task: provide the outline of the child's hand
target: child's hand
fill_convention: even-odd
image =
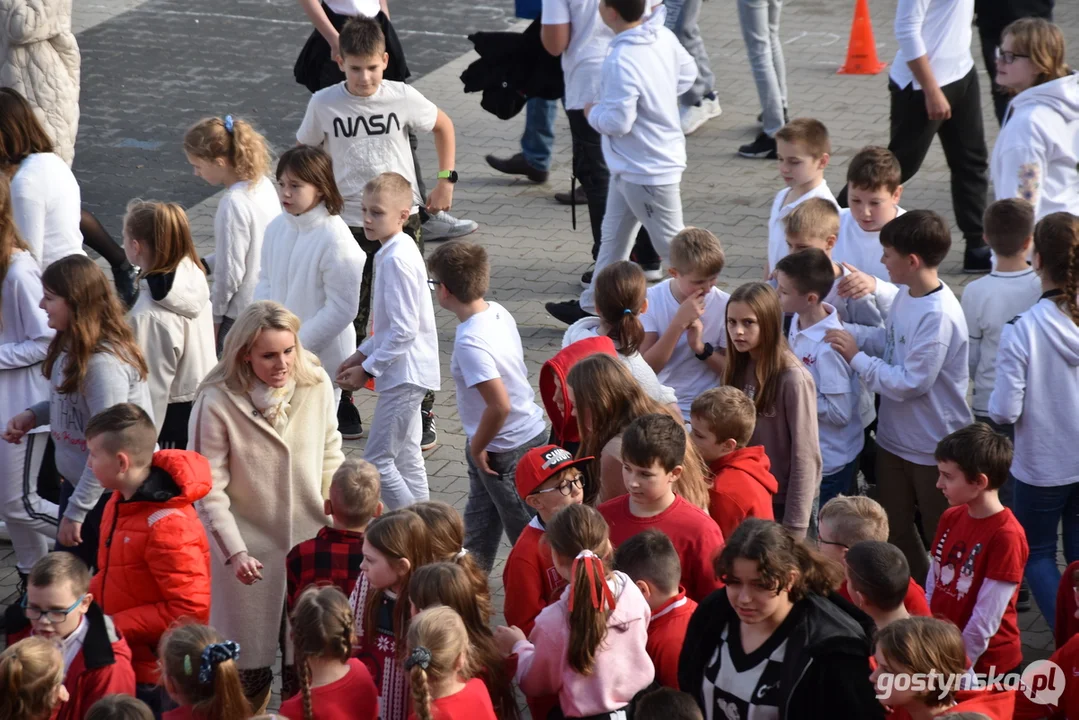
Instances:
[[[496,476],[499,474],[490,468],[487,450],[483,448],[477,448],[473,445],[470,449],[470,453],[474,463],[480,471],[488,475]]]
[[[856,268],[847,263],[842,263],[843,267],[847,269],[850,274],[842,278],[839,282],[837,290],[839,296],[846,299],[853,300],[859,299],[875,292],[877,285],[877,281],[875,277]]]
[[[263,564],[255,558],[250,557],[246,551],[241,551],[232,557],[229,562],[233,565],[236,578],[242,583],[246,585],[252,585],[262,579],[261,569],[263,568]]]
[[[687,343],[694,354],[699,354],[704,352],[703,332],[703,325],[699,317],[691,323],[686,331]]]
[[[351,391],[357,391],[363,388],[371,377],[361,366],[359,366],[340,371],[335,379],[337,384],[344,390]]]
[[[73,521],[64,516],[60,522],[57,537],[57,543],[68,546],[76,546],[82,544],[81,531],[82,523]]]
[[[677,327],[688,329],[690,325],[699,319],[703,315],[705,304],[705,293],[702,291],[688,297],[680,306],[672,322]]]
[[[525,634],[517,626],[498,626],[494,632],[494,638],[497,646],[502,655],[507,656],[512,654],[514,646],[519,642],[527,640]]]
[[[36,419],[33,413],[29,410],[25,410],[10,419],[4,432],[0,436],[9,443],[14,444],[20,444],[23,436],[33,428]]]
[[[337,375],[341,373],[345,370],[362,365],[368,357],[358,350],[354,353],[342,363],[336,371]]]
[[[951,109],[949,101],[940,88],[933,90],[926,90],[924,93],[927,112],[929,119],[934,120],[948,120],[951,116]]]
[[[452,207],[453,185],[446,179],[440,179],[433,192],[430,194],[426,208],[429,212],[434,213],[448,210]]]
[[[845,359],[848,365],[858,352],[858,347],[854,337],[847,330],[834,329],[826,332],[824,339]]]

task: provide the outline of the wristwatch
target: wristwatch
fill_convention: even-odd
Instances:
[[[443,170],[438,172],[437,177],[439,179],[446,179],[452,184],[456,184],[459,178],[458,174],[456,170]]]
[[[695,357],[702,362],[707,360],[709,358],[714,354],[714,349],[713,345],[709,343],[705,343],[703,351],[701,353],[695,354]]]

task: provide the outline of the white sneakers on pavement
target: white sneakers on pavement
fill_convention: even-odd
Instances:
[[[697,105],[681,106],[681,125],[684,134],[688,136],[697,130],[711,119],[722,114],[722,108],[714,92],[709,95],[705,96]]]

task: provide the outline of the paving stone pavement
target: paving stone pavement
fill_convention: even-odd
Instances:
[[[76,23],[83,52],[83,115],[75,166],[87,203],[117,232],[124,202],[135,195],[180,201],[187,206],[201,253],[211,251],[213,215],[219,195],[191,175],[178,145],[184,127],[205,114],[228,111],[255,118],[278,149],[290,145],[308,95],[291,80],[291,62],[308,31],[292,0],[235,0],[225,17],[206,0],[100,0],[86,3]],[[392,9],[417,80],[414,85],[449,114],[457,130],[459,181],[453,213],[479,221],[481,229],[469,239],[485,244],[492,256],[491,298],[506,306],[517,319],[534,385],[540,365],[560,348],[563,328],[544,313],[543,302],[575,296],[580,290],[577,279],[590,260],[587,213],[578,212],[578,230],[571,229],[569,209],[556,205],[551,195],[569,187],[569,132],[563,116],[557,126],[556,161],[549,184],[538,185],[497,175],[484,164],[484,153],[515,153],[524,117],[503,123],[480,109],[478,96],[462,94],[458,75],[474,57],[463,35],[475,29],[504,29],[512,20],[508,7],[441,4],[434,22],[426,14],[434,3],[429,0]],[[774,193],[782,186],[773,163],[738,158],[734,149],[754,136],[759,108],[732,2],[706,2],[700,18],[725,112],[688,139],[689,166],[681,182],[686,223],[712,229],[726,246],[727,264],[718,284],[727,291],[759,275],[765,257],[766,221]],[[845,76],[834,73],[844,59],[852,11],[850,0],[793,0],[785,5],[782,26],[792,116],[814,116],[825,122],[832,136],[833,154],[826,176],[835,192],[842,186],[847,160],[865,144],[888,144],[887,75]],[[463,509],[468,487],[463,434],[457,417],[449,361],[456,322],[447,312],[437,310],[444,384],[436,403],[440,445],[426,455],[432,496]],[[907,184],[902,204],[907,208],[930,208],[952,220],[948,170],[939,146],[935,146],[918,175]],[[1053,638],[1037,609],[1020,615],[1026,660],[1049,657]],[[874,0],[871,7],[879,55],[889,63],[896,52],[891,30],[896,0]],[[1079,47],[1079,5],[1058,2],[1057,19],[1073,47]],[[953,226],[956,245],[942,268],[948,283],[958,292],[972,278],[959,274],[962,238]],[[10,546],[0,544],[0,602],[12,594],[16,580]],[[989,147],[997,135],[985,78],[980,74]],[[438,169],[432,142],[421,137],[421,154],[428,178]],[[501,565],[509,546],[505,544],[491,582],[497,608],[502,606]],[[357,400],[365,420],[372,416],[374,397],[366,393]],[[349,455],[361,455],[362,441],[345,443]]]

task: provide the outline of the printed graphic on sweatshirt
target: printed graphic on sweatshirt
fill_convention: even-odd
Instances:
[[[1041,167],[1039,163],[1035,162],[1031,162],[1020,165],[1018,172],[1019,177],[1018,190],[1019,196],[1032,204],[1037,205],[1037,201],[1040,190],[1041,180]]]
[[[58,393],[53,393],[50,411],[50,429],[54,441],[74,446],[85,452],[87,448],[84,430],[88,418],[65,396]]]
[[[739,639],[728,639],[729,630],[725,628],[722,634],[720,644],[705,669],[702,693],[705,706],[712,706],[710,716],[715,720],[769,720],[778,716],[781,693],[780,684],[787,640],[783,640],[772,652],[763,656],[760,650],[739,659],[739,666],[746,668],[740,672],[731,656],[732,652],[742,656],[740,647],[732,649],[731,643],[740,643]]]

